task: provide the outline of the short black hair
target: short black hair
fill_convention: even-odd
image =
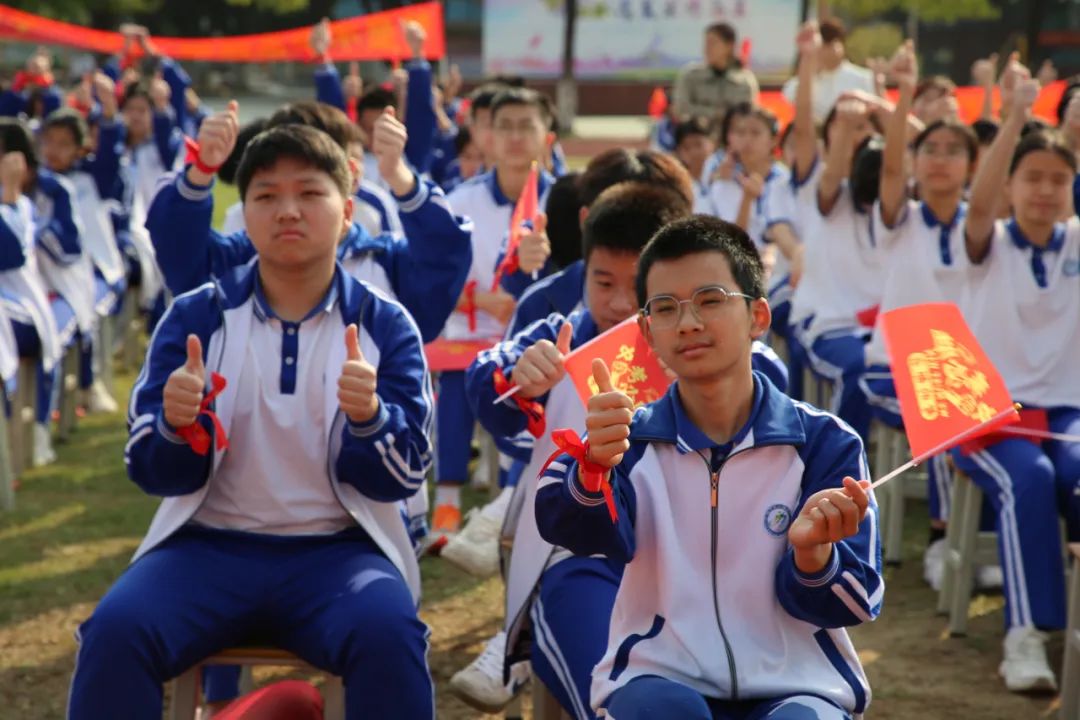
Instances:
[[[693,180],[683,165],[672,156],[652,150],[632,150],[624,148],[614,148],[594,156],[578,180],[579,199],[584,207],[589,207],[604,190],[618,183],[631,180],[662,185],[676,191],[692,205],[695,198]]]
[[[971,126],[980,146],[986,146],[993,142],[997,135],[1000,126],[995,120],[984,118],[973,121]]]
[[[305,163],[329,175],[343,196],[348,198],[353,184],[347,154],[327,133],[309,126],[296,124],[284,124],[267,129],[252,139],[245,150],[236,173],[236,180],[242,202],[246,200],[246,192],[256,173],[271,168],[283,157],[291,158]]]
[[[217,175],[222,182],[231,185],[235,184],[236,174],[245,149],[251,140],[267,128],[268,122],[267,118],[258,118],[246,124],[239,130],[234,148],[228,157],[218,170]]]
[[[690,216],[692,208],[677,192],[663,186],[631,181],[617,184],[604,191],[593,204],[585,221],[582,236],[582,252],[587,264],[594,249],[601,247],[612,251],[639,254],[655,233],[667,224]]]
[[[765,297],[763,264],[754,243],[743,229],[734,224],[712,216],[694,215],[687,218],[670,223],[659,230],[644,248],[639,259],[636,281],[636,288],[639,307],[644,307],[647,298],[647,278],[652,265],[659,261],[675,260],[693,254],[705,252],[719,252],[727,259],[739,291],[755,299]]]
[[[508,86],[491,83],[487,83],[476,88],[471,92],[468,98],[469,102],[470,116],[474,119],[477,111],[481,110],[490,109],[496,95]]]
[[[551,261],[558,268],[564,268],[582,258],[582,233],[580,217],[581,203],[577,190],[578,172],[571,172],[557,179],[552,185],[548,193],[545,210],[547,217],[547,232],[551,247]]]
[[[857,208],[866,209],[870,208],[878,198],[884,149],[884,139],[878,135],[871,135],[863,140],[855,150],[848,182],[852,198]]]
[[[64,129],[70,132],[75,144],[81,148],[85,146],[88,134],[87,122],[79,112],[71,108],[60,108],[49,114],[43,122],[42,131],[54,128]]]
[[[356,104],[357,116],[368,110],[377,110],[382,111],[387,107],[395,105],[395,97],[394,92],[380,86],[370,88],[366,91],[357,99]]]
[[[707,34],[712,33],[727,43],[733,45],[737,39],[737,33],[735,29],[731,24],[724,22],[719,22],[708,25],[706,29]]]
[[[835,17],[830,17],[820,22],[819,29],[823,43],[828,44],[836,41],[845,42],[847,32],[846,27],[842,21]]]
[[[969,162],[974,162],[978,152],[978,140],[973,129],[959,121],[950,119],[941,119],[927,125],[915,138],[912,144],[913,149],[917,152],[926,141],[930,135],[938,130],[945,129],[951,132],[962,141],[967,152]]]
[[[32,133],[26,123],[17,118],[7,117],[0,117],[0,156],[10,152],[19,152],[24,155],[28,168],[32,171],[38,167],[38,158]]]
[[[772,136],[776,137],[779,132],[779,123],[775,114],[768,108],[744,101],[731,106],[725,114],[721,123],[720,138],[721,145],[726,147],[728,136],[735,119],[742,117],[751,117],[759,119],[766,127]]]
[[[1058,130],[1037,130],[1021,137],[1011,160],[1008,173],[1010,177],[1014,174],[1023,158],[1032,152],[1043,151],[1050,152],[1060,157],[1071,169],[1075,173],[1077,169],[1077,161],[1075,153],[1070,148],[1066,139]]]
[[[453,142],[456,155],[461,155],[465,149],[473,140],[471,129],[468,126],[464,125],[458,128],[457,133],[454,137]]]
[[[128,85],[124,90],[119,106],[122,109],[131,101],[138,98],[144,99],[150,106],[152,111],[154,107],[148,82],[144,80],[139,80]]]
[[[837,116],[838,101],[830,109],[821,127],[821,137],[826,151],[829,145],[829,131]],[[884,133],[884,128],[878,114],[871,111],[868,115],[868,120],[872,128],[878,133]]]
[[[1056,109],[1056,115],[1059,127],[1063,124],[1068,105],[1071,100],[1073,95],[1080,92],[1080,82],[1075,77],[1070,79],[1062,94]]]
[[[1054,128],[1048,122],[1038,117],[1030,117],[1024,124],[1021,130],[1021,138],[1031,133],[1051,130]]]
[[[917,100],[923,95],[930,92],[937,91],[945,95],[951,95],[955,93],[957,88],[956,84],[948,77],[941,75],[933,75],[924,78],[919,81],[916,87],[913,99]]]
[[[310,126],[327,134],[343,149],[347,150],[349,144],[361,142],[361,131],[340,108],[312,100],[306,100],[287,104],[278,109],[269,119],[266,126],[268,129],[282,125],[295,124]]]
[[[674,143],[677,149],[685,139],[694,136],[700,136],[711,137],[711,130],[709,121],[702,117],[698,116],[694,116],[676,124],[673,131]]]
[[[552,118],[550,101],[546,101],[538,91],[528,88],[509,87],[500,91],[494,98],[491,105],[491,117],[493,122],[499,111],[503,108],[513,106],[522,106],[531,107],[536,109],[545,128],[550,129]]]

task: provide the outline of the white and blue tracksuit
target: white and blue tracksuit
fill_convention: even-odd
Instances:
[[[786,530],[811,493],[840,485],[844,476],[869,479],[860,436],[836,417],[790,399],[755,372],[753,409],[747,423],[727,445],[716,445],[687,419],[675,383],[662,399],[638,410],[630,428],[630,447],[611,479],[619,519],[613,524],[601,494],[587,491],[580,483],[576,462],[564,454],[551,463],[540,480],[534,509],[541,536],[582,556],[598,554],[627,564],[613,610],[606,653],[593,672],[592,707],[612,709],[619,720],[644,716],[619,698],[641,678],[655,675],[669,682],[665,687],[681,698],[693,694],[719,705],[811,695],[828,701],[832,708],[803,718],[843,718],[863,713],[871,697],[866,677],[844,628],[873,620],[879,614],[884,593],[877,526],[877,509],[874,500],[856,535],[835,545],[827,568],[811,576],[797,571]],[[670,711],[650,717],[677,717]]]
[[[164,422],[162,392],[168,376],[185,362],[186,335],[195,333],[202,342],[207,371],[221,373],[229,384],[213,404],[227,435],[246,431],[233,422],[249,399],[238,397],[249,367],[247,347],[260,322],[256,262],[177,298],[159,323],[131,398],[125,460],[130,478],[146,492],[164,498],[132,563],[80,629],[78,658],[68,718],[156,717],[162,711],[162,684],[221,648],[251,640],[275,644],[346,680],[346,717],[434,718],[432,686],[426,663],[427,629],[415,614],[421,579],[410,539],[399,515],[399,502],[416,493],[430,464],[431,392],[419,331],[402,307],[375,289],[352,278],[338,265],[329,294],[309,316],[340,324],[331,341],[310,357],[323,364],[320,381],[305,383],[320,410],[326,450],[324,476],[348,526],[337,533],[276,535],[214,528],[193,522],[225,473],[230,451],[214,447],[206,457],[197,454]],[[376,366],[380,411],[367,423],[355,424],[338,407],[336,379],[346,358],[344,329],[356,322],[365,360]],[[286,371],[304,372],[288,354],[298,332],[282,334],[282,369],[259,358],[253,373],[279,382],[260,383],[262,394],[288,392]],[[266,453],[296,452],[270,441]],[[214,435],[206,417],[199,420]]]
[[[1080,435],[1080,244],[1080,219],[1073,215],[1067,223],[1058,223],[1045,247],[1034,245],[1013,220],[996,222],[987,257],[971,267],[972,289],[963,299],[960,307],[985,353],[1001,375],[1013,399],[1028,408],[1045,409],[1050,432]],[[952,450],[954,465],[980,486],[997,513],[998,545],[1004,577],[1006,627],[1032,626],[1047,630],[1063,628],[1066,622],[1064,569],[1058,515],[1065,515],[1069,541],[1080,541],[1080,443],[1049,441],[1038,443],[1020,437],[1003,440],[969,454],[962,447]]]
[[[522,466],[529,481],[518,484],[504,523],[503,535],[513,534],[513,548],[506,574],[506,595],[507,666],[522,659],[531,659],[533,671],[558,700],[565,711],[578,720],[595,717],[588,701],[592,670],[603,654],[607,640],[606,630],[622,572],[622,564],[599,557],[576,557],[540,537],[531,509],[536,494],[536,479],[554,448],[550,431],[561,427],[584,432],[585,410],[572,380],[565,376],[547,395],[534,399],[545,407],[546,433],[535,440],[526,431],[526,416],[512,400],[495,405],[494,373],[499,368],[509,378],[516,363],[526,349],[543,339],[554,343],[564,321],[573,325],[571,348],[577,348],[597,336],[597,327],[587,309],[565,316],[555,313],[530,325],[526,330],[480,354],[466,373],[467,394],[481,424],[495,437],[498,444]]]

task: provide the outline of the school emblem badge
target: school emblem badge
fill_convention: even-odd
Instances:
[[[774,504],[767,509],[764,518],[764,527],[770,534],[776,537],[782,537],[786,532],[791,522],[791,510],[783,504]]]

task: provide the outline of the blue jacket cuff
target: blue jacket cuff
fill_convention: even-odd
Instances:
[[[794,550],[790,551],[791,562],[794,575],[798,582],[805,587],[812,588],[816,588],[825,586],[832,582],[832,581],[839,571],[840,567],[840,555],[834,543],[831,553],[830,559],[826,565],[821,571],[811,574],[802,573],[795,564],[794,559]]]
[[[378,412],[370,419],[362,423],[356,423],[346,416],[348,432],[354,437],[363,438],[371,437],[380,431],[389,419],[390,415],[385,405],[380,398]]]

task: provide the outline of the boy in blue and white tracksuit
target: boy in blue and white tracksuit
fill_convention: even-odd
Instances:
[[[79,631],[80,648],[69,708],[69,718],[154,717],[162,712],[162,684],[215,651],[242,642],[269,642],[345,679],[347,717],[434,718],[433,688],[426,664],[427,628],[415,615],[421,579],[409,536],[400,518],[399,503],[416,492],[430,463],[431,392],[419,332],[406,310],[371,286],[351,277],[334,258],[335,235],[347,226],[350,207],[346,155],[325,136],[311,128],[292,126],[272,130],[254,142],[239,173],[241,189],[265,176],[286,177],[298,167],[333,168],[316,180],[326,195],[305,210],[308,232],[295,240],[314,263],[303,279],[290,273],[291,250],[270,239],[291,223],[300,191],[287,188],[280,199],[294,210],[250,210],[259,216],[259,259],[176,299],[159,323],[131,399],[125,459],[131,479],[149,493],[164,498],[135,559]],[[204,393],[191,394],[191,382],[210,385],[214,373],[228,382],[211,406],[217,420],[199,412]],[[303,317],[290,292],[320,298]],[[210,453],[199,454],[190,432],[207,433]],[[215,433],[216,421],[229,441],[226,448]]]
[[[587,459],[609,475],[618,520],[612,520],[603,493],[582,481],[580,462],[565,454],[553,460],[539,481],[534,511],[540,535],[580,556],[600,555],[626,565],[612,612],[606,652],[592,673],[591,706],[611,718],[703,718],[758,717],[832,720],[861,715],[870,700],[868,683],[844,628],[875,618],[883,597],[876,517],[861,439],[836,417],[789,399],[760,374],[750,371],[749,339],[768,330],[769,318],[759,259],[749,238],[736,227],[712,218],[697,217],[667,225],[644,250],[638,268],[638,301],[645,297],[642,326],[652,347],[678,378],[663,398],[632,413],[630,399],[611,388],[606,366],[594,360],[594,374],[600,390],[589,402]]]

